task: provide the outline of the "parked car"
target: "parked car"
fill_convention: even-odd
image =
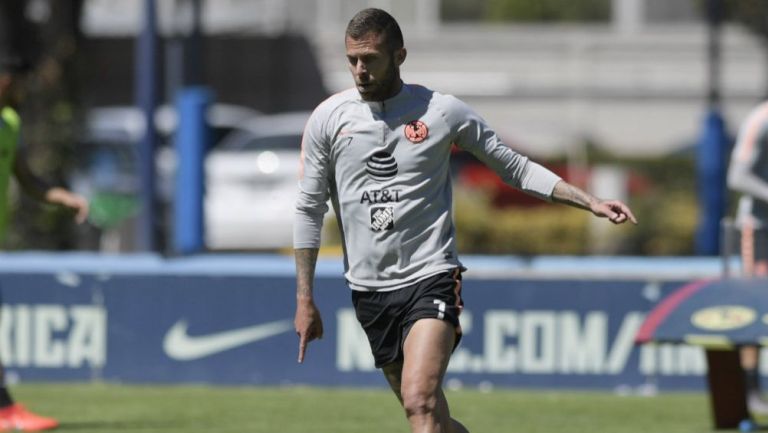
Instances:
[[[87,111],[83,131],[77,144],[78,164],[70,175],[68,181],[72,189],[88,198],[92,202],[91,222],[98,228],[98,233],[85,236],[100,238],[95,241],[86,239],[83,247],[124,251],[133,249],[135,216],[138,211],[138,197],[140,185],[138,177],[138,145],[144,134],[145,124],[142,114],[138,108],[130,106],[95,107]],[[156,185],[160,211],[160,243],[161,249],[167,234],[165,229],[175,186],[176,159],[172,141],[178,123],[175,106],[159,106],[155,114],[155,122],[159,137],[159,144],[156,157]],[[261,113],[250,108],[236,105],[215,103],[210,107],[207,117],[212,130],[214,143],[246,119],[257,117]]]
[[[291,247],[295,202],[297,195],[302,133],[311,112],[290,112],[278,114],[260,116],[249,121],[230,133],[206,157],[206,191],[205,206],[206,240],[207,247],[212,250],[278,250]]]

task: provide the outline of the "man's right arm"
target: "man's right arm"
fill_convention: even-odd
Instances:
[[[301,169],[299,176],[298,193],[294,223],[294,235],[293,244],[295,253],[297,301],[294,325],[300,340],[298,362],[303,362],[308,343],[323,336],[323,326],[320,313],[314,302],[313,293],[313,286],[316,262],[320,245],[323,217],[328,208],[329,186],[328,178],[330,169],[329,144],[324,129],[325,117],[318,108],[309,119],[302,138]]]
[[[300,339],[298,360],[299,364],[303,362],[308,343],[315,339],[323,338],[323,326],[321,316],[314,302],[313,293],[313,288],[314,276],[318,253],[318,248],[302,248],[295,250],[296,273],[297,277],[296,310],[294,323],[297,334]]]

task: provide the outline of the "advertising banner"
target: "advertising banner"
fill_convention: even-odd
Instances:
[[[140,383],[207,383],[224,384],[386,386],[381,373],[374,368],[367,341],[352,309],[350,292],[341,276],[319,276],[314,290],[325,327],[324,338],[310,343],[304,364],[297,364],[298,339],[293,328],[295,288],[293,275],[206,275],[180,272],[114,273],[83,272],[15,273],[5,271],[0,277],[3,299],[0,321],[0,354],[12,379],[49,381],[94,380]],[[636,393],[657,389],[703,389],[706,364],[701,348],[679,345],[636,346],[633,342],[645,316],[658,301],[687,281],[604,279],[474,278],[468,272],[461,292],[466,305],[461,317],[464,336],[452,358],[446,379],[448,386],[611,389]]]

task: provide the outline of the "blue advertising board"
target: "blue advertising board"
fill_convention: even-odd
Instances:
[[[310,343],[304,364],[297,364],[298,340],[293,327],[295,288],[290,259],[273,266],[265,266],[263,272],[237,272],[219,267],[144,265],[127,270],[102,264],[4,268],[0,274],[3,302],[0,318],[0,354],[10,374],[24,381],[102,380],[129,383],[205,383],[224,384],[386,386],[383,377],[374,367],[368,344],[351,308],[350,292],[335,264],[319,272],[314,292],[326,326],[324,338]],[[703,389],[706,364],[701,348],[680,345],[636,346],[633,342],[647,312],[662,298],[684,284],[684,280],[601,278],[479,277],[466,273],[462,292],[466,307],[461,317],[464,338],[452,357],[447,377],[448,385],[544,388],[634,389],[650,386],[666,389]]]

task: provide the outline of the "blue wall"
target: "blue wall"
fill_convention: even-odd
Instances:
[[[296,384],[384,386],[382,375],[373,368],[367,343],[351,309],[350,292],[344,283],[338,258],[319,262],[316,295],[325,323],[325,338],[310,344],[304,365],[297,364],[297,338],[292,326],[295,296],[292,259],[273,256],[202,256],[176,260],[153,256],[116,256],[21,254],[0,254],[0,283],[4,301],[0,318],[0,354],[10,372],[23,380],[102,380],[126,382],[196,382],[226,384]],[[583,259],[553,258],[534,259],[474,257],[464,261],[468,265],[463,292],[466,308],[462,318],[465,337],[452,359],[447,378],[451,384],[508,386],[534,388],[599,388],[636,387],[650,384],[663,389],[704,389],[705,363],[700,349],[683,346],[634,346],[633,339],[646,313],[664,296],[695,276],[707,277],[719,272],[716,260]]]

